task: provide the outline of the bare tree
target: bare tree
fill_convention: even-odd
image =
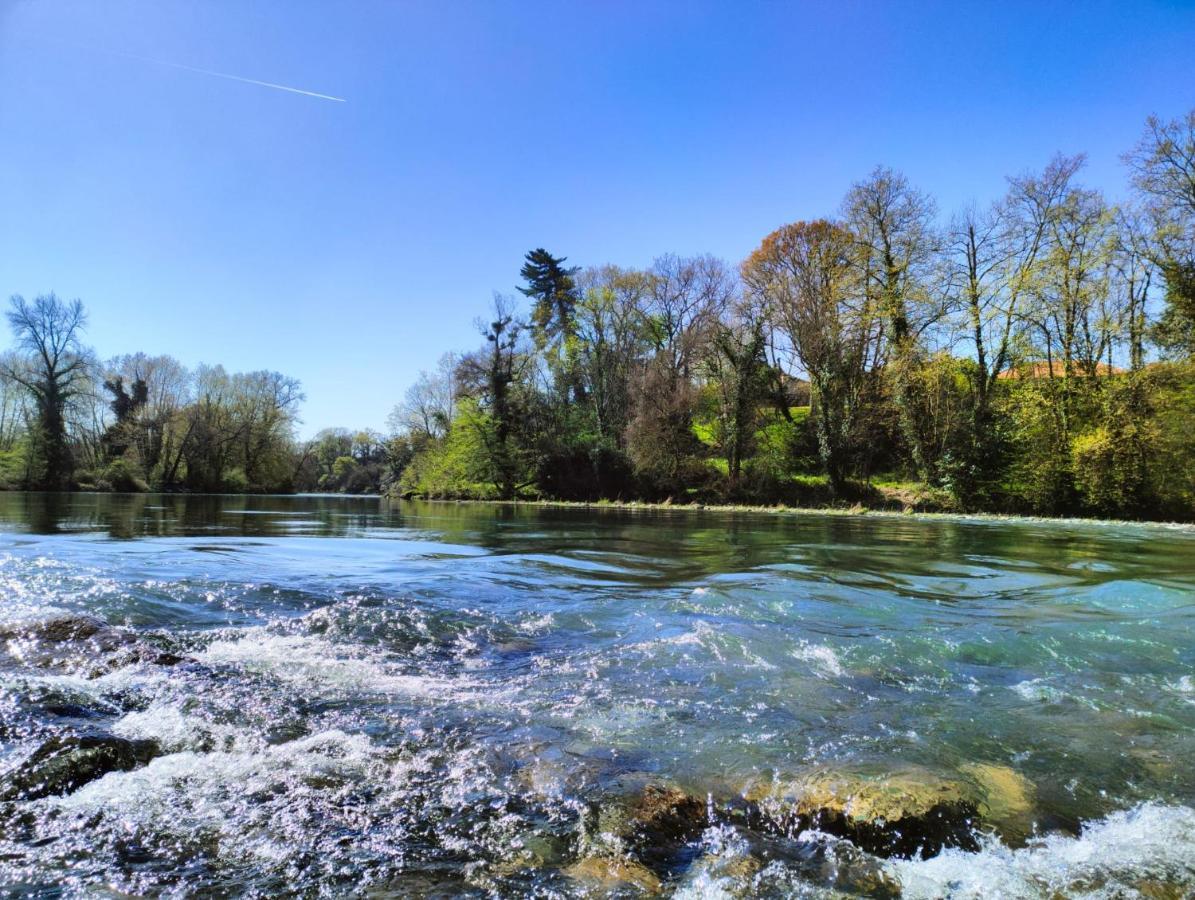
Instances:
[[[1166,306],[1154,330],[1154,338],[1163,348],[1172,352],[1195,354],[1195,108],[1182,117],[1168,123],[1152,116],[1147,120],[1145,132],[1138,144],[1125,158],[1132,173],[1132,180],[1151,225],[1151,233],[1145,246],[1165,285]]]
[[[579,276],[579,297],[575,310],[579,364],[593,413],[595,429],[600,439],[608,445],[624,449],[632,408],[631,381],[641,364],[646,345],[646,329],[642,313],[650,279],[645,272],[608,265],[583,271]]]
[[[455,415],[456,395],[456,369],[460,361],[458,354],[448,353],[441,357],[434,372],[421,371],[417,380],[405,393],[403,401],[395,407],[388,419],[388,423],[393,432],[434,439],[440,438],[447,434]]]
[[[18,295],[11,298],[8,319],[21,354],[4,360],[4,377],[23,386],[32,398],[35,414],[31,435],[33,466],[30,471],[30,485],[41,489],[60,490],[69,487],[73,466],[71,451],[67,435],[66,416],[68,406],[87,385],[90,356],[80,341],[86,322],[86,315],[81,300],[63,301],[52,293],[39,296],[31,303]]]
[[[627,443],[632,458],[666,490],[677,486],[683,463],[696,447],[691,425],[695,398],[694,383],[697,365],[722,313],[735,296],[736,286],[734,277],[723,262],[711,256],[685,258],[669,255],[658,258],[647,274],[640,312],[643,333],[652,352],[642,369],[635,391],[635,403]]]
[[[939,243],[933,224],[937,208],[929,196],[911,186],[903,174],[878,166],[867,179],[854,185],[845,198],[843,216],[856,241],[856,253],[863,289],[885,324],[895,397],[901,430],[916,469],[924,481],[935,477],[936,462],[929,449],[927,412],[919,371],[924,361],[919,338],[924,330],[943,316],[942,305],[934,301],[929,285]]]

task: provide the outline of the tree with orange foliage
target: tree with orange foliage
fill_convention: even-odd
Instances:
[[[768,235],[742,265],[742,278],[747,291],[766,310],[787,343],[792,358],[809,377],[820,457],[833,491],[840,494],[850,473],[859,414],[872,387],[872,375],[879,361],[880,319],[860,281],[855,255],[858,245],[852,233],[827,219],[786,225]]]

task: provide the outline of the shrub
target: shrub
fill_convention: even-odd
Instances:
[[[243,493],[247,491],[249,487],[249,481],[243,469],[238,467],[227,470],[223,475],[222,481],[224,490],[230,493]]]
[[[128,459],[122,457],[114,460],[106,466],[95,481],[95,485],[97,489],[123,493],[141,493],[149,491],[149,487],[138,467]]]

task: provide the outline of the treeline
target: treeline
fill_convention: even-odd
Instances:
[[[1009,178],[1005,195],[990,206],[940,216],[933,199],[891,169],[879,168],[849,190],[835,216],[780,226],[735,268],[710,256],[658,258],[649,268],[576,267],[541,248],[528,253],[521,272],[528,313],[511,298],[497,296],[477,351],[445,357],[435,372],[423,373],[394,413],[385,464],[397,493],[434,497],[697,500],[769,503],[898,502],[964,509],[1127,516],[1195,517],[1195,115],[1173,121],[1149,120],[1140,143],[1124,156],[1134,191],[1121,204],[1082,184],[1083,157],[1057,157],[1043,171]]]
[[[18,295],[11,298],[7,316],[16,345],[0,357],[0,489],[225,492],[284,492],[303,491],[376,493],[397,480],[390,438],[369,430],[326,429],[307,442],[296,439],[299,407],[304,398],[299,381],[271,370],[231,374],[220,365],[189,369],[170,356],[138,353],[102,360],[83,341],[88,318],[80,300],[65,301],[50,293],[30,301]]]
[[[51,294],[28,301],[18,295],[11,300],[8,316],[16,346],[0,359],[0,485],[9,488],[141,491],[150,489],[219,492],[292,490],[301,455],[293,437],[298,407],[303,398],[298,381],[275,372],[228,373],[221,365],[188,369],[170,356],[127,355],[101,362],[82,340],[87,318],[81,301],[65,301]]]

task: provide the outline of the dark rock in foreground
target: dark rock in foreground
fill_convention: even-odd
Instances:
[[[53,736],[8,775],[0,789],[0,800],[31,800],[67,794],[110,772],[131,770],[148,763],[158,752],[157,742],[146,740],[131,740],[107,734]]]
[[[184,661],[184,657],[155,646],[131,631],[111,626],[96,618],[84,615],[64,614],[48,618],[0,624],[0,664],[66,671],[94,677],[124,666],[138,663],[171,666]]]
[[[630,774],[621,777],[608,787],[605,796],[591,804],[586,826],[583,850],[587,856],[629,861],[656,876],[667,877],[688,865],[695,854],[697,841],[710,821],[707,803],[674,786],[653,781],[650,776]],[[587,864],[592,873],[594,864]]]

